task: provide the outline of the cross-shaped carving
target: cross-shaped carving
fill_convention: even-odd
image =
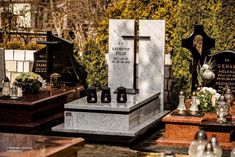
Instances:
[[[136,58],[137,48],[137,44],[138,40],[142,39],[145,40],[150,40],[150,36],[140,36],[136,35],[137,33],[137,29],[136,25],[138,24],[135,24],[135,31],[134,36],[123,35],[121,36],[123,39],[124,40],[133,40],[134,38],[134,79],[133,77],[134,82],[133,84],[134,88],[133,86],[134,91],[129,90],[128,92],[127,90],[127,93],[131,93],[134,94],[138,93],[137,83],[136,78],[137,69],[136,68]]]
[[[195,90],[195,85],[198,83],[197,78],[197,66],[200,65],[202,66],[205,61],[207,60],[208,56],[210,53],[210,49],[214,47],[215,47],[215,39],[210,38],[205,32],[203,26],[204,25],[195,25],[194,30],[194,31],[190,36],[185,39],[182,40],[182,47],[184,47],[191,51],[193,57],[192,64],[191,68],[190,69],[192,73],[192,91]]]

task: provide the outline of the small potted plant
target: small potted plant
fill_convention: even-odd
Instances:
[[[17,86],[22,88],[24,94],[25,93],[29,93],[27,94],[34,93],[38,93],[40,88],[41,88],[42,84],[43,86],[44,81],[41,76],[32,72],[28,72],[30,73],[22,73],[18,76],[15,79],[14,85],[15,84]]]

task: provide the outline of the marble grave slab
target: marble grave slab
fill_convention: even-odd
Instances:
[[[138,87],[140,92],[144,92],[146,91],[150,92],[159,91],[161,92],[160,98],[161,100],[161,104],[163,104],[164,98],[164,69],[165,43],[165,20],[140,20],[139,23],[139,62],[138,66],[139,70],[138,75]]]
[[[109,48],[108,69],[108,84],[112,91],[121,86],[132,89],[134,84],[134,44],[135,26],[135,22],[134,20],[130,20],[110,19],[109,22]],[[129,37],[131,38],[124,38],[126,37],[130,36]]]
[[[74,101],[69,103],[65,104],[65,123],[58,126],[52,128],[53,131],[60,132],[80,133],[93,134],[105,135],[124,136],[129,136],[133,137],[137,135],[144,130],[148,129],[150,127],[158,120],[168,112],[160,112],[160,105],[159,92],[145,92],[140,94],[132,95],[128,95],[128,99],[127,103],[116,103],[116,94],[112,94],[112,99],[111,103],[101,103],[99,99],[97,103],[87,103],[86,97]],[[98,93],[98,97],[100,97],[100,93]]]

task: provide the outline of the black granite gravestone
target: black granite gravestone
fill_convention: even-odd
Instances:
[[[214,47],[215,45],[215,40],[211,38],[206,34],[204,30],[203,25],[195,25],[194,30],[194,31],[190,36],[185,39],[182,40],[182,47],[184,47],[191,51],[193,57],[191,69],[190,69],[192,73],[192,91],[195,90],[195,85],[198,84],[197,77],[197,67],[200,63],[201,67],[208,57],[208,56],[210,53],[210,49]]]
[[[67,85],[74,85],[78,83],[85,84],[86,74],[86,73],[83,67],[79,64],[78,63],[73,55],[74,44],[71,42],[62,38],[60,38],[54,35],[50,32],[47,32],[47,41],[40,41],[37,43],[41,44],[45,44],[47,45],[45,49],[40,50],[40,51],[35,53],[34,58],[34,63],[33,72],[40,74],[41,76],[49,82],[50,80],[50,75],[53,73],[57,73],[61,75],[61,76],[58,81],[59,83]]]
[[[47,77],[47,57],[46,48],[47,47],[43,48],[34,53],[34,62],[33,69],[32,71],[40,75],[41,77],[42,75],[42,78],[46,79]]]
[[[2,81],[4,80],[5,76],[5,53],[3,48],[0,48],[0,89],[2,89]]]
[[[235,52],[233,51],[227,50],[216,54],[212,56],[212,60],[215,64],[214,70],[215,72],[215,78],[212,83],[212,87],[214,87],[219,93],[223,93],[223,91],[226,86],[226,85],[230,87],[234,95],[235,95]]]

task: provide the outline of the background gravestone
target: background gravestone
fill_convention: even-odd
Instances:
[[[69,85],[75,85],[78,83],[84,84],[84,83],[86,79],[86,74],[84,71],[82,66],[78,63],[73,55],[74,44],[72,42],[56,36],[51,33],[53,32],[47,32],[47,41],[39,41],[36,43],[41,44],[46,44],[47,46],[39,51],[34,53],[34,61],[33,72],[39,74],[45,79],[46,79],[48,83],[50,80],[49,78],[51,74],[56,73],[60,74],[61,76],[58,81],[62,84]]]
[[[39,50],[34,53],[34,63],[32,71],[38,74],[43,78],[46,79],[47,77],[47,58],[46,47],[43,48]]]
[[[139,71],[138,80],[138,87],[140,92],[143,91],[151,92],[155,91],[159,91],[161,92],[160,101],[161,99],[161,104],[163,104],[164,98],[164,71],[165,41],[165,20],[140,20],[139,23],[139,62],[138,67]]]
[[[230,87],[234,95],[235,95],[235,52],[233,51],[227,50],[216,54],[212,56],[212,60],[215,64],[214,70],[215,74],[215,78],[212,83],[212,87],[214,87],[219,93],[223,93],[225,91],[223,91],[227,84]]]
[[[4,49],[2,48],[0,48],[0,90],[2,87],[2,82],[1,84],[2,81],[5,77],[5,60]]]
[[[210,54],[210,49],[214,47],[215,47],[215,40],[211,38],[206,34],[204,30],[203,25],[195,25],[194,30],[194,31],[190,36],[185,39],[182,40],[182,47],[184,47],[191,51],[193,57],[192,64],[191,68],[190,69],[192,73],[192,91],[196,90],[195,84],[196,85],[198,85],[197,76],[197,69],[198,65],[200,65],[202,66],[204,62],[208,59],[208,55]]]
[[[109,21],[109,48],[108,69],[108,84],[112,91],[116,90],[118,87],[122,86],[131,89],[133,89],[135,83],[134,82],[135,77],[134,72],[135,58],[134,54],[135,48],[135,21],[133,20],[120,20],[112,19],[110,20]]]

